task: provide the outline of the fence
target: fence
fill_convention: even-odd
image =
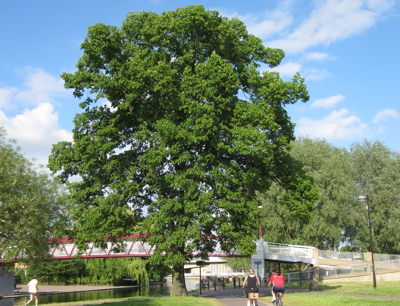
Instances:
[[[374,254],[375,267],[376,271],[391,270],[400,270],[400,255],[386,254]]]
[[[367,263],[364,263],[360,264],[356,264],[349,266],[348,265],[344,266],[327,266],[323,265],[319,266],[319,276],[321,277],[342,276],[348,274],[366,273],[367,271],[368,265]]]
[[[287,256],[299,258],[313,258],[314,249],[316,249],[314,247],[295,245],[291,245],[265,242],[264,245],[267,254],[274,255],[283,256]]]
[[[299,272],[295,272],[285,273],[283,274],[285,278],[285,283],[298,283],[303,281],[308,282],[306,281],[311,281],[313,280],[314,272],[313,270],[308,270],[306,271]]]
[[[352,261],[364,261],[364,253],[354,252],[345,252],[335,251],[323,250],[319,250],[318,255],[319,259],[339,260]]]

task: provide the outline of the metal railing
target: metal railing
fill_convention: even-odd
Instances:
[[[400,255],[386,254],[374,254],[375,267],[377,271],[381,270],[400,270]]]
[[[307,246],[293,245],[274,243],[265,242],[264,244],[264,248],[267,254],[282,256],[287,256],[299,258],[313,258],[313,256],[315,248]]]
[[[319,266],[320,276],[321,278],[326,277],[336,276],[340,276],[348,274],[352,274],[365,273],[367,272],[368,264],[366,263],[362,263],[364,264],[356,264],[349,266],[327,266],[323,265]]]
[[[285,278],[285,283],[298,283],[304,281],[304,282],[311,281],[313,280],[314,276],[314,271],[312,270],[308,270],[306,271],[299,272],[295,272],[285,273],[283,274]]]
[[[354,252],[345,252],[335,251],[323,250],[319,250],[318,256],[319,258],[320,259],[336,260],[351,261],[364,261],[364,253]]]

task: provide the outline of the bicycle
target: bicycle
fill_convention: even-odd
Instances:
[[[255,292],[250,292],[252,293],[248,293],[248,299],[250,299],[250,305],[253,306],[258,306],[257,301],[259,297],[259,293]]]
[[[275,301],[275,305],[278,306],[283,306],[282,295],[282,294],[283,293],[279,292],[275,294],[276,299]]]
[[[195,285],[195,289],[198,290],[200,289],[200,285],[201,285],[201,289],[204,291],[209,290],[209,287],[207,283],[203,282],[199,283]]]

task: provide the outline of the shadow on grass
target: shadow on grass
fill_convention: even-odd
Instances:
[[[323,284],[319,284],[318,288],[319,290],[317,291],[324,291],[338,289],[344,287],[340,285],[335,285]]]

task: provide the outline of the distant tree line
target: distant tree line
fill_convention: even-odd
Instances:
[[[89,284],[94,285],[111,285],[136,284],[140,286],[145,286],[149,284],[150,279],[161,280],[170,273],[169,267],[150,267],[145,260],[138,258],[100,258],[88,259],[76,258],[78,259],[58,260],[37,260],[30,262],[27,267],[18,267],[14,270],[19,283],[27,283],[33,275],[37,275],[40,279],[41,283],[51,284],[74,285],[81,284],[85,285]]]
[[[314,140],[307,138],[300,138],[292,143],[291,156],[303,163],[305,172],[313,178],[318,191],[318,198],[308,223],[304,223],[292,217],[290,209],[292,196],[278,184],[273,185],[268,192],[259,195],[263,209],[263,215],[262,219],[264,240],[271,242],[296,244],[313,246],[325,250],[340,250],[365,252],[369,250],[369,233],[366,207],[357,200],[360,195],[367,195],[371,211],[371,222],[374,252],[389,254],[400,254],[400,153],[394,152],[378,141],[372,142],[368,141],[353,144],[350,149],[338,148],[330,144],[325,140]]]

